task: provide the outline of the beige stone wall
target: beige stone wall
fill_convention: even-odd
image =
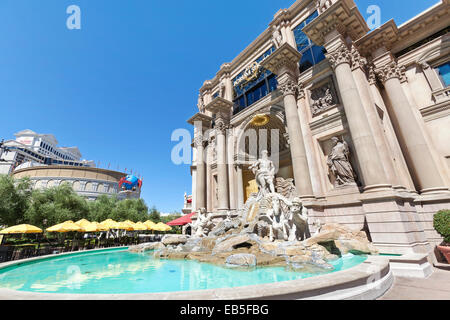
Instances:
[[[114,182],[118,183],[120,179],[126,175],[126,174],[118,172],[107,170],[95,168],[79,167],[70,167],[50,166],[45,167],[39,167],[29,168],[21,170],[14,172],[14,177],[17,178],[30,177],[28,178],[39,177],[66,178],[75,178],[84,179],[82,178],[104,181]]]
[[[102,194],[111,195],[119,193],[118,184],[121,178],[127,175],[126,174],[114,171],[96,168],[80,167],[46,166],[48,167],[36,167],[19,170],[13,173],[13,177],[18,179],[26,177],[30,178],[34,184],[34,188],[39,189],[49,188],[58,186],[63,183],[69,183],[77,193],[90,199],[94,199]]]

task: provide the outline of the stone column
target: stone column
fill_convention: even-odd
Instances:
[[[415,182],[422,193],[426,193],[444,191],[448,191],[444,181],[439,172],[438,166],[432,156],[431,151],[413,113],[412,107],[409,102],[400,82],[401,75],[401,71],[394,59],[388,54],[388,63],[381,66],[375,61],[377,67],[376,72],[378,76],[383,83],[391,104],[390,112],[394,119],[394,127],[400,142],[407,162],[412,171]],[[382,59],[386,60],[386,54]]]
[[[216,118],[215,125],[216,136],[217,146],[217,169],[218,173],[217,177],[218,189],[218,211],[224,211],[229,210],[229,198],[228,185],[227,154],[226,131],[228,127],[223,117],[218,117],[220,118]]]
[[[303,137],[305,144],[305,148],[310,172],[313,191],[316,197],[323,196],[323,192],[319,169],[318,164],[315,153],[312,135],[309,125],[306,96],[303,83],[298,82],[298,94],[297,98],[298,114],[302,131]]]
[[[227,139],[226,134],[229,127],[229,122],[231,115],[233,105],[230,101],[220,97],[218,97],[205,107],[209,111],[213,114],[215,114],[215,123],[217,150],[217,169],[218,173],[217,177],[218,187],[218,211],[226,211],[230,209],[229,192],[228,170],[227,151]]]
[[[229,133],[230,133],[227,138],[227,163],[228,177],[229,185],[230,209],[233,210],[238,208],[236,196],[236,176],[233,164],[234,162],[234,136],[231,131],[231,127]]]
[[[243,178],[243,174],[242,165],[240,164],[236,164],[237,184],[237,203],[238,201],[237,208],[239,209],[243,209],[244,205],[244,193]]]
[[[204,139],[203,137],[204,129],[210,127],[211,118],[201,113],[198,113],[187,122],[194,125],[194,146],[196,150],[196,181],[195,194],[196,198],[195,201],[196,207],[192,208],[197,210],[202,208],[206,208],[207,203],[206,198],[206,167],[205,160]]]
[[[351,51],[352,65],[352,72],[362,100],[364,109],[374,138],[375,144],[379,153],[386,176],[389,183],[397,187],[400,183],[393,165],[393,160],[389,152],[379,118],[366,74],[365,70],[368,60],[361,56],[357,49],[353,46]]]
[[[326,42],[325,47],[328,52],[327,56],[329,61],[335,72],[336,77],[350,131],[354,145],[362,177],[365,186],[365,190],[370,190],[385,189],[391,186],[386,182],[388,181],[374,140],[360,94],[352,74],[351,65],[351,54],[342,36],[339,34]]]
[[[204,153],[203,134],[197,134],[194,141],[197,152],[197,157],[196,168],[197,166],[196,175],[196,209],[206,208],[206,166],[204,160]]]
[[[299,52],[287,43],[285,43],[263,62],[263,67],[270,70],[278,76],[278,87],[283,94],[284,98],[284,104],[290,144],[295,183],[299,196],[303,199],[314,199],[305,146],[303,139],[302,130],[298,114],[296,94],[298,86],[297,82],[298,76],[298,63],[302,55]]]

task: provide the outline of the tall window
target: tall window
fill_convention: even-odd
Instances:
[[[444,64],[439,66],[436,68],[439,74],[439,75],[443,82],[446,87],[449,86],[450,86],[450,62],[448,62]]]
[[[243,82],[239,83],[239,79],[241,79],[245,71],[243,71],[233,79],[234,89],[234,109],[233,113],[236,114],[248,107],[277,89],[277,82],[274,74],[269,71],[260,67],[257,74],[258,75],[257,79],[247,82]],[[255,61],[259,63],[276,50],[273,46]]]
[[[316,11],[302,22],[293,30],[297,45],[297,50],[302,53],[302,57],[300,63],[300,73],[310,68],[325,59],[324,48],[316,45],[312,42],[302,30],[308,24],[314,19],[318,16],[318,12]]]

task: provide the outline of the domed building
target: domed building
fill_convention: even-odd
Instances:
[[[142,183],[135,177],[130,179],[125,173],[98,168],[69,166],[46,166],[42,165],[38,166],[31,164],[23,164],[21,168],[17,168],[13,173],[12,176],[17,179],[28,177],[31,181],[34,189],[43,189],[60,186],[61,184],[66,183],[73,187],[74,191],[81,196],[93,201],[102,195],[112,196],[116,195],[120,199],[140,198],[140,194]],[[129,185],[128,181],[132,182]]]

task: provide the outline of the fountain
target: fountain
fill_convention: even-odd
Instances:
[[[198,211],[191,224],[192,236],[166,236],[161,243],[145,244],[130,248],[133,253],[154,250],[154,256],[163,259],[181,259],[212,263],[229,267],[286,266],[292,269],[318,273],[331,271],[334,267],[329,263],[348,253],[377,255],[378,251],[368,240],[365,232],[352,230],[345,226],[337,224],[322,225],[320,221],[311,222],[308,216],[308,210],[303,206],[300,198],[296,197],[296,189],[291,179],[275,178],[275,168],[273,163],[268,157],[267,151],[262,151],[262,157],[251,166],[258,185],[258,193],[252,194],[241,211],[222,213],[207,213],[204,208]],[[311,237],[309,225],[316,225],[316,232]]]

